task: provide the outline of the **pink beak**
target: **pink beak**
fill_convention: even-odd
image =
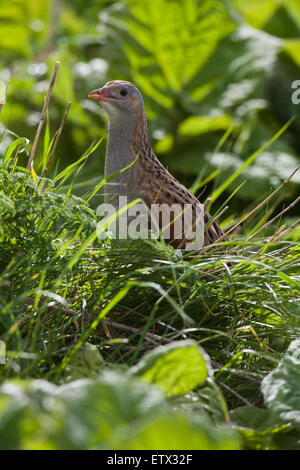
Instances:
[[[102,87],[104,88],[97,89],[93,91],[88,94],[88,97],[99,101],[108,101],[112,98],[107,88],[106,87]]]

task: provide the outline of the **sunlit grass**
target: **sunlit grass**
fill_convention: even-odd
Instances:
[[[145,353],[161,345],[168,345],[179,340],[193,340],[208,352],[214,371],[214,381],[209,385],[217,388],[218,400],[225,403],[224,415],[229,421],[229,411],[243,405],[258,407],[262,405],[261,382],[276,366],[291,342],[299,336],[300,265],[299,261],[298,222],[285,218],[291,205],[279,212],[277,208],[281,190],[296,171],[264,199],[260,199],[242,214],[223,219],[224,208],[238,195],[239,185],[212,214],[212,221],[216,218],[230,238],[221,238],[215,244],[195,252],[176,250],[162,240],[124,240],[100,239],[97,229],[97,217],[90,204],[109,179],[98,181],[88,193],[78,198],[71,193],[86,161],[101,143],[102,139],[92,144],[82,157],[50,179],[45,170],[55,142],[46,125],[42,156],[37,158],[38,164],[26,169],[18,165],[19,151],[28,151],[26,139],[16,137],[6,151],[0,172],[0,338],[5,342],[7,361],[0,369],[1,382],[11,378],[41,378],[57,384],[71,381],[76,378],[93,376],[106,368],[127,370],[135,366]],[[83,360],[77,358],[91,344],[100,355],[95,358],[94,352]],[[185,396],[185,406],[190,406],[192,397]],[[229,182],[234,182],[241,172],[236,172]],[[273,138],[278,138],[285,127]]]
[[[59,188],[52,184],[42,192],[30,172],[20,173],[16,166],[10,166],[7,161],[1,172],[2,237],[1,254],[1,336],[7,345],[9,361],[0,370],[2,377],[46,377],[57,382],[63,380],[65,370],[77,350],[87,341],[98,346],[107,365],[120,364],[131,366],[149,349],[178,339],[191,338],[204,346],[218,370],[218,382],[226,384],[225,394],[233,406],[250,401],[256,404],[260,399],[259,384],[264,375],[273,368],[291,340],[299,334],[298,305],[300,294],[299,243],[292,240],[292,231],[284,237],[253,238],[247,242],[247,233],[232,238],[209,251],[205,248],[196,254],[184,253],[156,240],[140,240],[117,244],[111,240],[100,241],[97,236],[95,215],[84,200],[70,194],[62,195]],[[64,173],[72,180],[83,159]]]

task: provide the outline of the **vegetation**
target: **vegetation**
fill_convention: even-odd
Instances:
[[[17,1],[1,6],[1,35],[4,39],[0,76],[3,81],[3,96],[9,79],[6,101],[1,110],[0,183],[0,339],[5,343],[6,363],[0,365],[0,447],[4,449],[300,449],[299,411],[300,284],[298,208],[299,178],[299,107],[292,102],[292,81],[299,79],[299,44],[300,12],[297,0],[251,2],[207,0],[169,0],[113,2],[49,1]],[[178,251],[158,240],[139,240],[122,243],[98,238],[96,208],[102,200],[101,185],[105,147],[105,121],[100,106],[86,100],[87,93],[115,77],[135,81],[144,95],[154,147],[160,159],[197,195],[204,190],[210,210],[230,236],[230,240],[193,254]],[[61,61],[48,95],[50,101],[40,116],[56,59]],[[46,118],[40,135],[35,132]],[[70,112],[64,113],[71,100]]]

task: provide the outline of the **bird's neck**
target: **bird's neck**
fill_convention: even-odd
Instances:
[[[115,173],[127,166],[134,161],[138,154],[139,158],[143,158],[143,155],[151,153],[151,145],[149,139],[145,114],[144,112],[137,115],[130,115],[126,116],[122,119],[117,119],[111,116],[108,131],[108,139],[106,152],[105,169],[105,176]],[[123,179],[122,175],[129,177],[129,173],[135,174],[134,173],[135,164],[119,176]]]

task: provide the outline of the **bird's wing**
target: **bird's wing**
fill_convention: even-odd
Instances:
[[[169,173],[154,155],[152,155],[152,160],[148,165],[146,160],[145,164],[146,166],[144,174],[147,174],[147,179],[142,177],[139,185],[144,195],[143,198],[149,209],[153,204],[170,206],[177,205],[181,207],[180,212],[184,211],[184,205],[190,205],[193,213],[192,221],[193,230],[197,224],[197,233],[202,232],[202,239],[200,234],[198,237],[198,242],[194,244],[196,249],[201,246],[206,246],[211,244],[225,234],[217,223],[213,222],[209,224],[211,217],[197,198],[193,195]],[[160,220],[159,226],[162,230],[162,224]],[[203,234],[203,228],[208,224]],[[171,238],[174,237],[175,233],[171,234]],[[182,239],[180,244],[184,244]],[[178,243],[173,243],[173,245],[178,245]]]

